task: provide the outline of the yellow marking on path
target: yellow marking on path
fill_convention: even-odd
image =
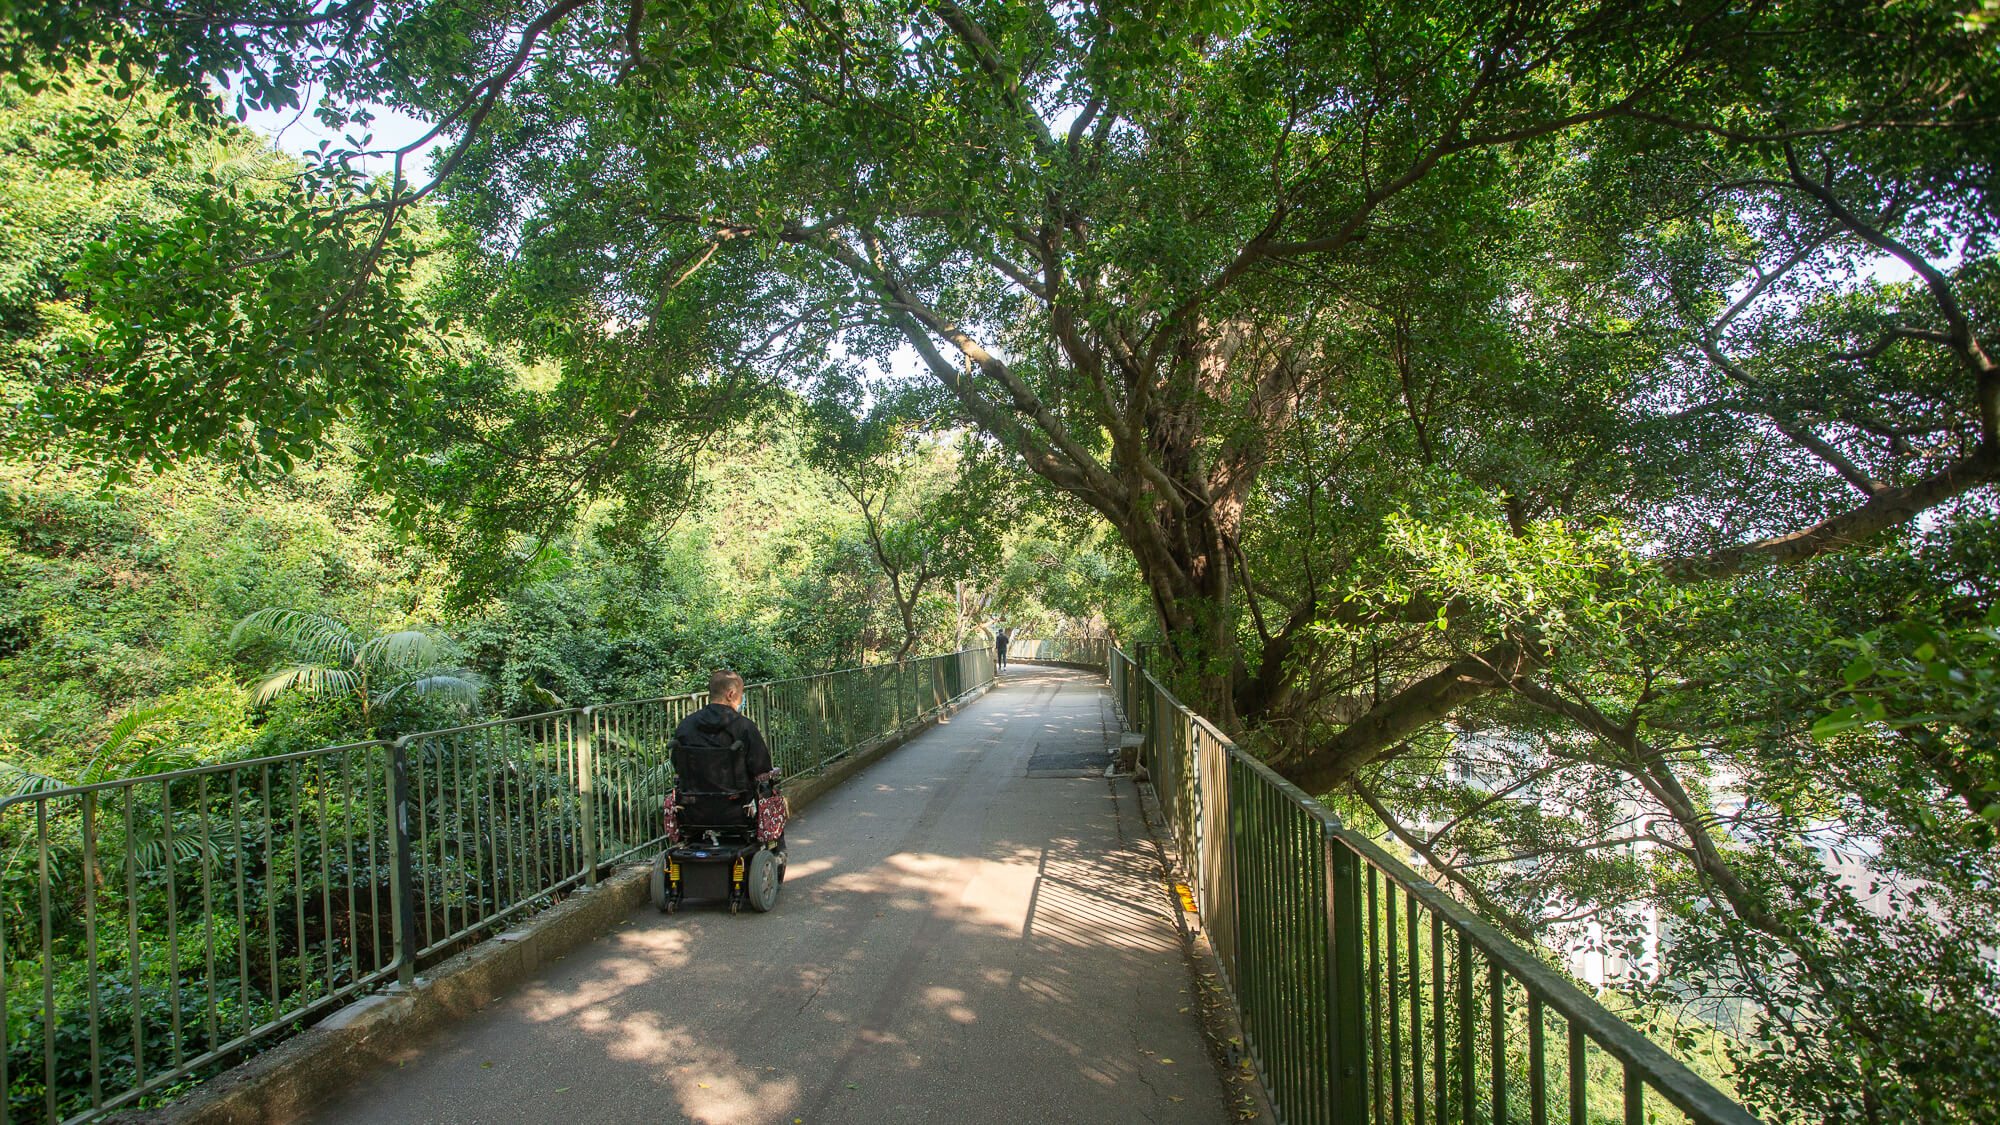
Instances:
[[[1190,915],[1198,915],[1198,911],[1192,891],[1187,885],[1176,883],[1174,888],[1184,912]]]

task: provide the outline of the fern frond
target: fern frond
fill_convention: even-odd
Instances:
[[[174,772],[192,767],[200,763],[193,753],[164,746],[154,746],[147,749],[124,766],[120,773],[120,778],[136,778],[154,774]]]
[[[91,766],[84,771],[83,784],[102,779],[91,775],[96,772],[92,767],[104,757],[114,755],[129,744],[143,752],[149,752],[164,745],[170,734],[150,729],[163,720],[180,712],[180,704],[169,704],[156,707],[134,709],[113,725],[93,755]]]

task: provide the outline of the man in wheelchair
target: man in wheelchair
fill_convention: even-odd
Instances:
[[[668,795],[664,808],[669,848],[655,860],[654,903],[663,911],[675,910],[684,896],[727,897],[732,913],[743,904],[760,913],[775,905],[785,859],[783,829],[787,813],[767,744],[755,723],[740,711],[744,687],[742,678],[730,670],[718,670],[710,676],[709,703],[683,719],[674,733],[670,752],[676,775],[676,789]]]

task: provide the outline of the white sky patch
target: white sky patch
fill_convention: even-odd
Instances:
[[[318,153],[321,141],[336,149],[354,148],[365,140],[367,150],[388,151],[407,145],[429,132],[432,125],[392,107],[377,104],[368,107],[375,117],[366,131],[355,125],[339,131],[327,130],[312,112],[314,93],[309,90],[307,108],[282,111],[252,110],[244,124],[268,138],[279,151],[308,158]],[[433,153],[452,139],[447,135],[432,140],[403,160],[406,179],[425,177]],[[393,166],[393,156],[358,157],[356,165],[363,173],[386,174]]]
[[[1861,265],[1857,272],[1860,277],[1884,284],[1902,284],[1919,280],[1918,274],[1899,258],[1888,254],[1884,254]],[[1946,273],[1960,265],[1962,254],[1955,252],[1944,259],[1932,261],[1931,265]]]

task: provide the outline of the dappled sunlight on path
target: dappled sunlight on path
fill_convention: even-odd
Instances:
[[[1071,766],[1100,757],[1117,734],[1100,678],[1069,670],[1023,667],[1005,673],[999,689],[827,795],[793,822],[788,880],[775,913],[735,916],[703,903],[671,917],[645,910],[325,1112],[325,1122],[732,1122],[1222,1122],[1230,1116],[1186,996],[1189,983],[1157,854],[1145,833],[1131,785]]]

